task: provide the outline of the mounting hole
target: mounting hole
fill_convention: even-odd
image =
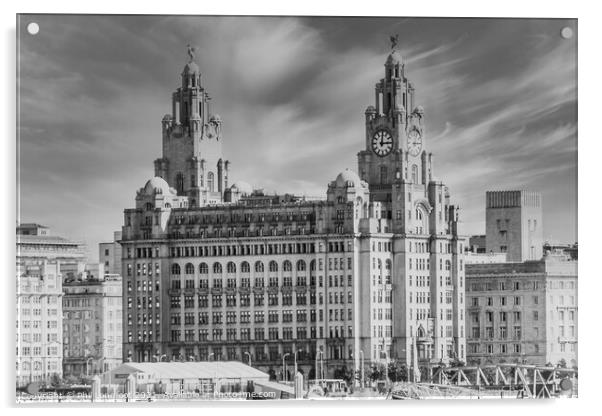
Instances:
[[[564,27],[563,29],[562,27],[561,34],[560,32],[562,38],[567,39],[568,39],[572,38],[573,34],[573,30],[569,27]]]
[[[32,35],[36,35],[39,31],[39,29],[40,29],[38,24],[34,22],[32,22],[27,25],[27,29],[28,33]]]

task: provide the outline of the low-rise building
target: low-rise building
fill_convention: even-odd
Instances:
[[[570,366],[577,365],[577,334],[578,318],[577,295],[578,282],[577,275],[577,262],[564,255],[547,254],[542,260],[513,263],[466,264],[466,292],[467,364],[501,363],[556,364],[563,362]]]

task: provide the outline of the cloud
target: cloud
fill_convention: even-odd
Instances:
[[[171,110],[171,93],[180,85],[180,73],[186,61],[186,43],[194,44],[204,86],[213,98],[210,111],[220,113],[224,122],[224,157],[232,162],[231,180],[242,179],[266,190],[324,196],[328,184],[343,168],[357,169],[357,153],[365,144],[364,109],[374,101],[374,84],[383,77],[389,32],[399,31],[407,75],[416,89],[416,103],[426,107],[426,147],[435,154],[435,174],[450,187],[453,202],[463,207],[462,217],[468,232],[482,233],[485,191],[492,188],[527,186],[544,191],[553,205],[545,213],[552,219],[575,211],[574,203],[547,194],[567,190],[576,180],[576,43],[560,40],[557,27],[568,22],[539,20],[302,18],[189,16],[135,16],[43,15],[38,18],[44,36],[22,36],[19,54],[22,219],[46,223],[61,232],[87,241],[93,254],[99,241],[107,239],[121,226],[123,208],[134,206],[135,191],[153,174],[153,160],[161,155],[160,117]],[[549,220],[553,234],[572,236],[574,231]]]

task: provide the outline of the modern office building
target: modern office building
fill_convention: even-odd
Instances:
[[[410,365],[415,360],[421,365],[454,359],[465,360],[464,295],[464,239],[458,231],[458,207],[451,204],[449,189],[434,176],[434,158],[428,148],[424,109],[414,102],[415,89],[407,77],[405,61],[395,48],[386,59],[383,78],[375,85],[375,103],[365,110],[365,140],[358,153],[358,173],[348,169],[338,174],[327,186],[325,199],[317,201],[291,195],[266,195],[242,181],[230,183],[234,171],[222,153],[222,118],[210,112],[208,97],[192,53],[181,75],[181,84],[172,95],[171,113],[162,118],[162,157],[155,161],[155,175],[137,192],[135,208],[125,209],[121,243],[122,247],[124,361],[197,360],[243,360],[267,372],[280,370],[283,358],[290,366],[296,359],[300,369],[312,379],[317,371],[328,377],[345,365],[349,370],[395,358]]]
[[[16,385],[21,387],[33,382],[49,382],[54,377],[62,377],[63,352],[62,343],[63,338],[62,281],[64,276],[75,276],[83,271],[85,266],[85,254],[83,245],[52,234],[49,228],[38,224],[22,224],[17,226],[16,281],[16,318]]]
[[[122,271],[121,262],[122,255],[121,246],[118,242],[121,238],[121,231],[116,231],[114,234],[113,241],[100,243],[99,246],[99,263],[103,265],[105,274],[120,275]]]
[[[577,365],[577,340],[578,316],[577,295],[578,289],[577,262],[562,254],[547,254],[542,260],[488,264],[467,264],[466,271],[467,364],[505,363],[552,364],[556,365],[563,360],[568,366]]]
[[[542,258],[543,238],[542,198],[540,193],[528,191],[487,191],[486,196],[486,252],[502,252],[507,253],[507,260],[511,262],[520,262],[528,260],[538,260]]]

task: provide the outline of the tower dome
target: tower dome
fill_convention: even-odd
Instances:
[[[145,193],[148,194],[156,193],[163,194],[170,194],[171,192],[170,188],[167,182],[163,178],[159,177],[154,177],[146,182],[144,189]]]
[[[241,194],[242,195],[248,195],[252,194],[253,190],[251,185],[246,182],[242,181],[236,181],[230,188],[232,192],[237,192]]]
[[[350,186],[357,188],[361,188],[363,186],[360,177],[353,171],[349,169],[345,169],[343,172],[339,173],[335,180],[337,187],[341,187]]]
[[[403,59],[401,55],[398,50],[393,50],[388,56],[386,61],[386,65],[392,65],[401,64],[403,63]]]
[[[195,61],[189,61],[185,66],[183,72],[186,75],[196,75],[200,74],[200,70],[198,66]]]

